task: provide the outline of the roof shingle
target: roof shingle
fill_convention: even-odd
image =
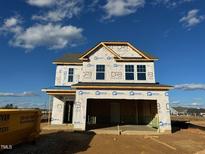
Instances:
[[[96,47],[96,46],[86,52],[84,53],[70,53],[66,54],[59,58],[53,61],[53,62],[57,64],[60,63],[82,63],[83,61],[79,59],[79,58],[91,50]],[[151,59],[155,59],[154,60],[158,59],[158,58],[147,52],[142,51],[138,49],[136,50],[138,50],[147,57]],[[115,44],[117,42],[109,42]],[[127,42],[120,42],[123,43],[129,43]],[[125,59],[128,59],[126,58],[122,57]],[[104,42],[107,43],[108,43],[108,42]],[[118,43],[120,43],[119,41]]]
[[[76,63],[82,63],[81,59],[80,61],[79,58],[82,54],[83,53],[69,53],[67,54],[66,54],[59,58],[53,61],[54,63],[57,62],[61,62]]]

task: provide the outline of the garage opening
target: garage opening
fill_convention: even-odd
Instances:
[[[158,128],[158,124],[157,105],[157,101],[155,100],[136,100],[116,99],[88,99],[87,102],[87,109],[86,128],[87,130],[91,129],[102,128],[110,127],[120,125],[120,126],[127,125],[144,125],[149,126],[154,128]]]

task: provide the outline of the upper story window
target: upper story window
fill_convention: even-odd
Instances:
[[[96,80],[104,80],[105,78],[105,65],[96,65]]]
[[[146,80],[146,66],[144,65],[137,65],[137,74],[138,80]]]
[[[128,80],[134,80],[134,65],[125,65],[125,79]]]
[[[69,68],[68,75],[68,82],[73,82],[74,69],[73,68]]]

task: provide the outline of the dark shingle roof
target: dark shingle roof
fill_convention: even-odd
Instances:
[[[146,56],[151,59],[157,59],[159,58],[155,56],[148,52],[147,52],[137,49],[141,52]]]
[[[88,87],[92,86],[96,87],[94,86],[99,86],[99,87],[101,86],[110,88],[108,87],[129,87],[133,88],[142,87],[146,87],[161,88],[172,88],[172,86],[168,85],[161,84],[157,83],[117,83],[101,82],[100,83],[94,82],[80,82],[71,86],[74,87],[79,87],[84,86],[84,87],[88,86]]]
[[[79,58],[82,54],[83,53],[68,53],[70,54],[65,54],[61,57],[57,59],[56,59],[52,62],[56,63],[54,62],[60,62],[67,63],[65,62],[70,63],[82,63],[81,59],[80,61]],[[158,58],[154,56],[149,53],[142,51],[140,51],[148,57],[152,59],[158,59]]]
[[[57,62],[61,62],[76,63],[81,63],[83,62],[79,60],[79,57],[83,54],[81,53],[68,53],[70,54],[66,54],[59,58],[53,61],[54,63]]]
[[[84,53],[70,53],[66,54],[59,58],[53,61],[55,63],[82,63],[82,61],[78,59],[81,57],[81,56],[87,53],[91,50],[95,48],[96,46],[92,48],[91,49]],[[142,53],[147,57],[151,59],[158,59],[158,58],[147,52],[137,49],[138,50]],[[122,58],[127,59],[131,58],[129,57],[130,58],[124,57]],[[126,42],[120,42],[126,44],[127,46]],[[115,44],[113,42],[109,42],[111,43]],[[137,58],[132,58],[135,59]]]
[[[71,90],[71,86],[49,86],[51,87],[43,88],[44,89],[54,89],[52,90],[57,89],[70,90]]]

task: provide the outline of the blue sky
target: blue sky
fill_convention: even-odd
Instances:
[[[205,63],[204,59],[205,55],[205,0],[107,0],[103,1],[97,0],[17,0],[8,0],[6,1],[0,1],[0,100],[0,106],[10,103],[12,103],[20,107],[45,107],[48,101],[48,97],[40,91],[42,88],[54,85],[55,71],[55,67],[52,63],[53,60],[66,53],[77,52],[83,52],[92,47],[98,42],[103,41],[128,41],[138,48],[151,53],[160,58],[156,63],[156,79],[161,83],[170,84],[176,86],[175,90],[170,91],[170,101],[172,105],[181,105],[188,106],[205,107],[205,70],[204,72]]]

